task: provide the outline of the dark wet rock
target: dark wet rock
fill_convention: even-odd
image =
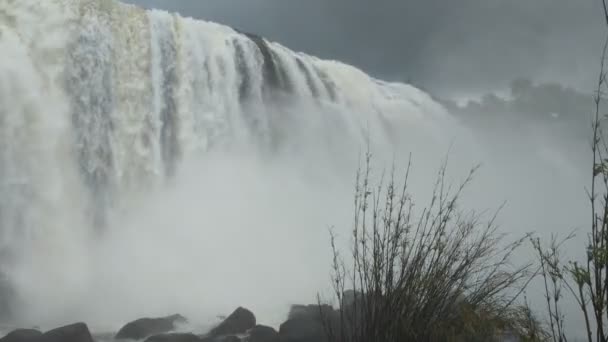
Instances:
[[[91,334],[86,324],[84,323],[77,323],[65,326],[48,331],[40,336],[38,340],[40,342],[94,342]]]
[[[280,342],[280,338],[279,334],[276,330],[270,327],[259,325],[256,326],[249,331],[249,335],[246,341],[249,342]]]
[[[328,341],[326,332],[322,322],[313,318],[300,317],[300,318],[289,319],[281,325],[279,330],[280,342],[324,342]]]
[[[209,336],[215,337],[219,336],[236,335],[245,333],[256,325],[256,319],[254,314],[250,311],[244,308],[239,307],[221,323],[210,331]]]
[[[202,342],[203,340],[197,336],[191,333],[171,333],[169,334],[160,334],[152,336],[146,339],[145,342]]]
[[[18,329],[11,332],[2,338],[1,337],[0,342],[37,342],[42,335],[40,331],[32,329]]]
[[[281,342],[323,342],[328,341],[326,327],[331,327],[332,331],[337,334],[340,329],[340,315],[339,311],[334,309],[331,305],[321,304],[312,304],[310,305],[293,305],[290,310],[287,321],[280,326],[279,334]]]
[[[208,336],[202,338],[199,342],[238,342],[242,341],[242,339],[235,335],[229,335],[225,336],[218,336],[214,337]]]
[[[50,330],[43,334],[39,331],[34,329],[20,329],[13,331],[1,339],[0,340],[2,342],[95,342],[86,324],[84,323],[76,323]]]
[[[217,339],[213,342],[240,342],[241,340],[240,338],[234,335],[230,335],[228,336],[224,336],[216,338]]]
[[[117,339],[143,339],[150,336],[166,333],[176,329],[177,324],[187,322],[186,318],[178,314],[160,318],[144,318],[136,320],[127,324],[119,330],[115,337]]]

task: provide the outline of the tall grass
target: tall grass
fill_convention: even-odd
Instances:
[[[500,340],[510,334],[524,340],[537,341],[547,337],[529,309],[518,301],[531,277],[531,264],[513,266],[512,256],[526,242],[527,236],[510,242],[499,231],[495,223],[495,215],[486,220],[478,212],[463,210],[459,206],[463,192],[472,180],[477,168],[473,168],[462,182],[456,186],[449,185],[446,178],[447,161],[441,165],[429,204],[421,210],[417,209],[408,187],[411,163],[400,177],[393,171],[376,184],[372,184],[371,154],[367,153],[363,165],[357,174],[354,202],[354,214],[351,249],[345,253],[337,248],[336,236],[332,233],[331,242],[333,253],[333,287],[339,303],[338,315],[326,319],[326,327],[330,341],[341,342],[443,341],[487,341]]]

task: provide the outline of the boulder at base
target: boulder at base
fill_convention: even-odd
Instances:
[[[77,323],[65,326],[48,331],[40,336],[38,340],[40,342],[94,342],[91,334],[86,324],[84,323]]]
[[[279,332],[280,337],[280,341],[285,342],[324,342],[328,341],[326,332],[323,323],[315,319],[307,318],[295,318],[288,320],[282,324],[281,324]]]
[[[37,342],[42,335],[41,331],[30,329],[18,329],[11,332],[2,338],[1,337],[0,342]]]
[[[173,333],[171,334],[161,334],[152,336],[146,339],[145,342],[201,342],[201,339],[197,336],[191,333]]]
[[[119,330],[115,337],[117,339],[135,339],[133,340],[143,339],[150,336],[166,333],[175,330],[177,324],[187,322],[186,318],[178,314],[159,318],[144,318],[136,320],[127,324]]]
[[[274,329],[270,327],[259,325],[249,330],[249,336],[247,342],[279,342],[280,340],[279,333]]]
[[[221,338],[216,341],[218,342],[241,342],[241,338],[240,338],[236,336],[232,335],[230,336],[226,336]]]
[[[244,308],[239,307],[229,316],[221,323],[210,331],[209,336],[213,337],[217,336],[228,335],[236,335],[245,333],[256,325],[256,319],[254,314],[250,311]]]
[[[235,342],[248,341],[247,339],[243,340],[237,336],[233,335],[228,335],[226,336],[218,336],[214,337],[208,336],[202,337],[202,339],[198,342]]]

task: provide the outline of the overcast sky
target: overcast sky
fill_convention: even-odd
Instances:
[[[551,80],[569,84],[585,91],[592,89],[592,77],[597,69],[599,51],[602,40],[602,19],[599,0],[313,0],[127,0],[136,4],[179,12],[183,15],[215,21],[260,34],[294,49],[322,57],[341,60],[355,65],[382,79],[409,81],[438,94],[453,93],[480,92],[505,86],[514,78],[525,77],[540,81]]]

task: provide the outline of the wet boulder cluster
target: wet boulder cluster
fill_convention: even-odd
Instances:
[[[77,323],[54,329],[43,333],[37,330],[31,329],[18,329],[11,332],[1,339],[2,342],[94,342],[93,337],[85,323]]]
[[[108,335],[96,335],[90,332],[88,326],[84,323],[77,323],[61,327],[45,332],[33,329],[17,329],[0,338],[0,342],[127,342],[131,341],[154,342],[327,342],[326,325],[327,318],[335,317],[336,312],[330,306],[308,305],[293,305],[286,320],[277,330],[272,327],[258,324],[255,315],[248,309],[240,307],[218,324],[205,333],[196,332],[187,330],[189,321],[184,317],[178,314],[165,317],[153,318],[143,318],[127,323],[116,334]]]

